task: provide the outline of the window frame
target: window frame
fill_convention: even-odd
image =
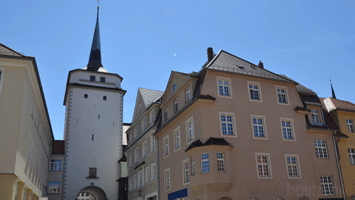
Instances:
[[[4,76],[5,68],[0,68],[0,95],[2,92],[3,88]]]
[[[322,158],[320,159],[329,158],[329,154],[327,148],[327,144],[325,140],[314,140],[314,145],[316,153],[316,158]],[[323,155],[324,155],[324,151],[322,150],[318,150],[321,149],[325,149],[327,155],[326,156],[326,157],[323,156],[324,157],[319,156],[321,155],[319,152],[322,152],[322,156]],[[318,142],[324,143],[324,146],[320,146],[316,145],[319,143]]]
[[[348,148],[350,147],[347,148],[347,149],[349,160],[350,165],[355,165],[355,148],[353,147]],[[349,152],[349,150],[354,150],[354,152]]]
[[[288,179],[302,179],[300,165],[299,156],[296,154],[285,154],[286,170],[286,174],[287,172]],[[296,166],[297,172],[298,174],[295,176],[290,176],[289,171],[289,166]],[[296,164],[290,163],[292,164],[289,164],[287,159],[289,158],[296,158],[295,161],[296,159]]]
[[[151,177],[150,179],[151,174],[150,169],[150,165],[149,165],[145,167],[145,184],[147,184],[151,182]]]
[[[48,188],[48,193],[51,194],[60,194],[61,192],[61,181],[49,181]],[[53,184],[56,183],[58,184]],[[52,182],[52,186],[51,184]]]
[[[225,159],[224,152],[216,152],[217,164],[217,172],[226,172]],[[222,161],[223,169],[224,170],[220,170],[219,163],[218,161]],[[222,156],[222,158],[220,158],[219,159],[218,154],[221,154]]]
[[[194,176],[196,171],[195,170],[195,156],[191,156],[191,176]]]
[[[319,124],[321,123],[320,114],[319,110],[317,109],[311,109],[310,113],[310,117],[311,121],[310,123],[313,124]],[[318,119],[318,121],[314,121],[315,117],[316,115]]]
[[[232,83],[230,78],[217,76],[217,91],[218,97],[227,98],[233,98],[232,93]],[[226,95],[221,95],[220,93],[219,86],[220,86],[219,82],[220,80],[225,81],[229,82],[228,83],[228,90],[229,94],[228,96]],[[223,91],[224,93],[224,90]]]
[[[186,159],[182,161],[182,175],[183,185],[186,185],[190,183],[190,168],[189,159]],[[186,169],[186,165],[187,163],[187,167]]]
[[[207,153],[201,153],[201,173],[204,174],[210,173],[211,169],[209,161],[209,153],[205,152]],[[204,171],[204,167],[203,163],[206,162],[207,162],[208,166],[207,164],[208,168],[208,171]],[[208,158],[203,159],[203,155],[206,154],[207,154]]]
[[[153,180],[157,179],[156,163],[155,162],[150,165],[151,171],[151,181],[155,181]],[[154,171],[153,169],[154,166]]]
[[[150,138],[150,152],[154,152],[156,149],[156,140],[154,135],[151,135]]]
[[[186,129],[186,143],[187,145],[191,143],[195,140],[195,134],[194,134],[195,132],[194,119],[192,115],[188,120],[185,121]],[[190,138],[190,130],[189,123],[192,122],[192,138]]]
[[[155,121],[155,111],[153,110],[151,110],[149,115],[150,115],[149,119],[150,117],[150,125],[154,123]]]
[[[142,132],[144,132],[147,128],[148,123],[147,122],[147,116],[144,116],[142,120]]]
[[[350,118],[346,118],[346,122],[348,131],[350,133],[354,133],[355,132],[354,125],[354,120]]]
[[[134,153],[135,154],[134,156],[135,160],[134,158],[134,164],[139,162],[140,158],[139,160],[139,147],[136,147]]]
[[[169,136],[170,135],[166,135],[163,139],[163,157],[165,158],[169,156],[170,154],[169,149],[170,151]]]
[[[185,90],[185,103],[190,101],[191,99],[191,91],[190,87],[187,87]]]
[[[237,138],[237,129],[235,119],[235,114],[230,112],[224,112],[220,111],[219,113],[219,117],[220,131],[221,137],[232,137]],[[233,135],[224,135],[223,132],[222,117],[222,115],[228,116],[232,116],[232,122],[231,122],[233,130]]]
[[[294,130],[294,126],[293,119],[289,118],[280,118],[280,122],[281,132],[282,140],[285,141],[296,142],[296,135]],[[284,138],[283,129],[282,122],[284,121],[289,121],[291,125],[290,130],[291,128],[291,133],[293,137],[294,138],[290,139]]]
[[[62,165],[63,161],[60,159],[52,159],[51,158],[50,163],[49,171],[62,171]],[[58,168],[60,169],[57,169]]]
[[[322,176],[320,177],[321,181],[321,185],[322,191],[323,196],[332,196],[336,195],[334,185],[334,181],[332,176]],[[329,190],[331,187],[333,192],[334,193],[325,194],[325,185],[328,185]],[[331,179],[331,183],[328,182],[328,178],[330,177]],[[322,178],[326,178],[327,180],[327,182],[322,182],[325,180]]]
[[[90,75],[90,81],[95,82],[96,82],[96,76],[94,75]]]
[[[257,102],[261,102],[260,103],[264,101],[262,101],[261,86],[259,82],[257,82],[247,81],[247,86],[249,97],[249,101]],[[251,96],[251,92],[250,94],[251,90],[252,90],[256,90],[253,88],[251,89],[250,86],[251,85],[255,85],[259,88],[257,90],[259,99],[252,99]]]
[[[276,96],[277,102],[279,105],[290,105],[289,102],[289,97],[287,87],[278,85],[275,85],[276,92]],[[286,103],[283,103],[279,102],[279,96],[278,89],[286,90],[285,91],[285,97]]]
[[[171,188],[171,179],[170,168],[168,168],[164,170],[164,187],[165,191],[169,191]],[[167,176],[168,175],[170,176]]]
[[[272,173],[272,169],[271,160],[270,153],[260,153],[256,152],[255,154],[256,168],[257,178],[260,179],[271,179],[273,178]],[[258,156],[266,156],[268,159],[268,171],[269,175],[267,176],[260,176],[259,173]]]
[[[257,115],[251,115],[251,119],[252,133],[253,139],[264,140],[268,140],[268,136],[267,132],[266,121],[265,116]],[[262,123],[264,124],[262,124],[264,135],[264,137],[256,137],[254,131],[254,123],[253,119],[255,118],[258,119],[262,119]],[[257,126],[260,126],[258,123]]]
[[[174,101],[174,113],[178,112],[179,111],[178,102],[178,98],[175,98]]]
[[[106,83],[106,77],[102,77],[101,75],[100,79],[100,83]]]
[[[173,136],[174,134],[174,152],[175,152],[181,149],[181,135],[180,126],[173,130],[174,133]],[[178,133],[179,135],[176,134]]]
[[[146,157],[147,155],[148,157],[148,142],[146,139],[142,144],[142,158]]]

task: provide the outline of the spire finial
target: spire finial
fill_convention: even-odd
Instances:
[[[87,65],[87,70],[96,71],[101,67],[102,67],[101,60],[100,34],[99,27],[99,5],[97,8],[97,19],[95,28],[94,35],[91,48],[88,66]],[[99,0],[98,0],[98,4],[99,2]]]
[[[332,77],[328,77],[330,78],[331,90],[332,94],[332,98],[336,99],[336,96],[332,85],[331,78]]]
[[[97,10],[98,8],[99,10],[99,0],[97,0],[98,2]]]

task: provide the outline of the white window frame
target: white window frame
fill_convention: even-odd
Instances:
[[[139,160],[139,147],[135,148],[135,150],[134,155],[135,153],[134,157],[135,159],[134,160],[135,162],[133,163],[135,163],[139,162],[140,158]]]
[[[335,190],[333,181],[333,177],[331,176],[322,176],[320,177],[321,181],[322,192],[323,196],[331,196],[335,195]],[[325,190],[327,187],[329,192],[327,192]],[[330,182],[329,180],[330,177]],[[332,189],[332,194],[331,192]]]
[[[5,68],[0,68],[0,95],[2,92],[3,88],[4,76]]]
[[[138,179],[137,180],[138,184],[138,188],[144,186],[144,182],[145,184],[144,179],[144,166],[142,167],[138,170]]]
[[[209,173],[211,170],[211,168],[209,160],[209,153],[205,152],[206,153],[201,153],[201,173],[206,174],[204,173]],[[203,162],[208,162],[208,171],[204,172]],[[206,158],[204,159],[202,158],[203,154],[207,154],[208,156],[207,160]]]
[[[53,194],[60,194],[61,192],[61,182],[59,181],[49,181],[48,189],[48,193]]]
[[[281,134],[283,141],[289,141],[296,142],[296,135],[294,130],[294,126],[293,119],[287,118],[280,118],[280,120]],[[284,138],[283,130],[282,121],[287,121],[291,122],[291,128],[290,126],[292,137],[294,138],[290,139]]]
[[[155,120],[155,111],[153,110],[151,110],[150,115],[150,124],[153,124]]]
[[[191,92],[190,87],[187,87],[185,91],[185,102],[187,102],[191,100]]]
[[[235,120],[235,114],[230,112],[219,112],[219,116],[220,128],[221,137],[235,137],[236,139],[237,135],[237,130]],[[232,121],[233,135],[224,135],[223,132],[222,118],[222,115],[229,116],[233,117],[232,118]]]
[[[147,184],[151,181],[150,174],[151,176],[150,170],[150,166],[146,166],[148,167],[145,167],[145,184]]]
[[[174,152],[175,152],[181,149],[181,134],[180,127],[177,127],[174,131]]]
[[[329,158],[328,150],[327,149],[327,145],[325,140],[315,140],[314,143],[316,153],[316,157],[319,158]],[[324,151],[326,154],[326,156],[324,156]]]
[[[355,165],[355,148],[354,147],[352,148],[347,148],[348,152],[349,160],[351,165]]]
[[[255,115],[251,115],[251,121],[252,131],[253,139],[268,140],[268,136],[267,132],[266,121],[265,116]],[[254,133],[254,123],[253,119],[255,118],[256,119],[262,119],[262,123],[264,124],[262,124],[264,135],[264,137],[256,137]],[[256,126],[262,126],[258,124],[257,124]]]
[[[354,129],[354,120],[352,119],[347,118],[346,121],[347,126],[349,134],[350,133],[354,133],[355,132]]]
[[[194,176],[195,174],[195,157],[193,156],[191,156],[191,176]]]
[[[217,89],[218,97],[229,98],[233,98],[232,93],[232,86],[231,82],[232,83],[230,78],[222,77],[217,76]],[[227,81],[228,83],[228,89],[229,95],[221,95],[220,93],[219,86],[220,86],[219,82],[220,80],[223,81]],[[223,93],[225,92],[223,88]]]
[[[249,96],[249,100],[255,102],[262,102],[261,87],[259,82],[255,82],[247,81],[247,87]],[[258,93],[258,97],[260,98],[256,99],[252,99],[251,96],[251,90],[255,91],[255,89]],[[259,89],[250,88],[250,85],[257,86],[258,88]]]
[[[171,188],[171,179],[170,168],[168,168],[164,170],[164,187],[165,191],[169,191]]]
[[[156,179],[157,179],[157,178],[156,174],[157,176],[156,172],[157,174],[156,167],[156,163],[155,162],[150,165],[151,171],[151,181],[152,181]]]
[[[50,162],[50,171],[61,171],[62,169],[62,160],[60,159],[51,159]]]
[[[146,157],[148,154],[148,143],[146,139],[142,144],[142,158]]]
[[[174,101],[174,113],[178,112],[179,109],[178,104],[178,98],[175,98]]]
[[[224,152],[218,152],[216,153],[217,163],[217,172],[226,172],[225,159]],[[218,154],[221,154],[222,156],[223,157],[219,157]],[[221,163],[221,168],[220,166]]]
[[[275,86],[276,91],[276,95],[277,103],[280,105],[289,105],[289,100],[287,87],[278,85]],[[286,90],[285,91],[285,97],[286,103],[283,103],[279,102],[279,94],[278,89]]]
[[[154,135],[151,135],[150,138],[150,152],[154,152],[156,149],[156,140]]]
[[[301,173],[299,157],[297,154],[285,154],[286,170],[286,174],[287,172],[288,179],[300,179],[302,178]],[[289,167],[296,167],[297,175],[290,175],[289,173],[289,169],[290,171]],[[288,158],[294,158],[296,162],[297,163],[288,163]]]
[[[187,120],[186,119],[185,125],[186,123],[186,143],[188,144],[194,141],[195,137],[194,134],[195,136],[194,132],[195,134],[195,129],[193,116],[191,117]],[[190,128],[192,131],[192,139],[190,136]],[[192,122],[192,128],[189,127],[189,123]]]
[[[255,153],[256,169],[257,178],[260,179],[272,179],[273,177],[272,178],[272,173],[271,158],[269,153]],[[259,175],[259,164],[264,165],[266,165],[262,163],[264,162],[258,163],[258,156],[266,156],[267,158],[268,164],[267,162],[268,170],[269,175],[262,175],[264,176]]]
[[[314,124],[319,124],[321,123],[320,118],[320,113],[318,109],[311,109],[310,113],[311,119],[311,123]],[[316,122],[315,120],[316,118]]]
[[[182,175],[183,185],[189,184],[190,182],[190,170],[189,159],[186,159],[182,161]],[[186,165],[187,163],[187,167],[186,169]]]
[[[145,116],[142,121],[142,132],[144,132],[146,130],[147,126],[147,116]]]
[[[163,139],[163,154],[165,159],[167,156],[169,156],[169,152],[170,148],[169,143],[169,135],[166,135]]]

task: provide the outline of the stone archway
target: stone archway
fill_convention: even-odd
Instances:
[[[95,199],[96,200],[108,200],[106,195],[104,191],[100,188],[95,186],[90,186],[86,187],[82,189],[78,192],[77,197],[78,197],[80,193],[88,193],[92,195]],[[77,200],[77,198],[75,199]]]

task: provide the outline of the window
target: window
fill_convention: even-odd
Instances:
[[[60,193],[60,181],[50,181],[49,184],[49,193]]]
[[[286,164],[288,176],[289,178],[296,177],[300,177],[299,163],[298,159],[298,155],[285,155],[286,159]]]
[[[107,100],[107,96],[103,96],[103,100],[106,101]]]
[[[133,179],[133,189],[137,188],[137,174],[134,174]]]
[[[90,81],[95,81],[95,76],[90,76]]]
[[[134,128],[134,138],[137,138],[138,134],[138,129],[136,128]]]
[[[220,172],[225,172],[224,156],[225,155],[221,152],[217,152],[217,171]]]
[[[322,191],[324,196],[333,195],[335,195],[334,187],[333,185],[333,181],[331,176],[322,176],[320,177],[321,179],[321,183]]]
[[[168,119],[168,110],[169,109],[165,108],[164,113],[164,121],[165,123]]]
[[[286,119],[281,119],[281,123],[283,138],[283,140],[295,140],[295,137],[293,129],[292,120]]]
[[[232,113],[220,113],[220,117],[221,129],[222,136],[235,136],[234,125],[234,114]]]
[[[354,132],[354,128],[353,121],[352,119],[346,119],[346,121],[348,129],[349,132],[352,133]]]
[[[151,178],[150,177],[151,173],[150,172],[150,166],[147,166],[145,169],[145,182],[146,184],[150,182]]]
[[[164,157],[168,156],[169,154],[169,135],[168,135],[164,138],[163,143],[164,141],[164,147],[163,145],[164,149]]]
[[[230,88],[230,79],[224,78],[218,78],[218,86],[219,96],[224,96],[231,97]]]
[[[351,165],[355,165],[355,149],[348,149],[348,153],[350,161],[350,163]]]
[[[88,94],[84,94],[84,98],[88,98]]]
[[[139,148],[138,146],[135,150],[135,156],[134,154],[135,158],[135,162],[136,164],[139,160]]]
[[[150,124],[153,124],[155,121],[155,114],[153,109],[150,113]]]
[[[152,134],[150,137],[150,144],[151,152],[153,152],[156,148],[156,141],[154,136]]]
[[[190,118],[190,119],[186,121],[187,133],[187,143],[188,143],[194,140],[194,130],[193,117]]]
[[[2,91],[3,79],[3,75],[4,69],[2,68],[0,68],[0,95]]]
[[[265,121],[264,117],[260,116],[252,116],[252,122],[253,134],[253,138],[261,138],[265,139],[267,138],[266,134]]]
[[[142,127],[142,133],[147,127],[147,117],[145,117],[143,118]]]
[[[62,160],[51,160],[50,165],[50,170],[55,171],[60,171],[62,166]]]
[[[312,123],[320,123],[318,110],[311,110],[311,113]]]
[[[260,85],[259,83],[249,82],[248,82],[249,98],[250,100],[255,101],[259,101],[260,103],[261,98]]]
[[[133,183],[132,185],[132,179],[133,177],[132,176],[128,178],[128,189],[130,192],[133,188],[132,187]]]
[[[328,158],[327,148],[326,146],[326,142],[321,140],[315,140],[314,142],[316,154],[317,159],[318,158]]]
[[[165,184],[165,190],[169,190],[170,188],[170,168],[169,168],[165,170],[164,172],[165,182],[164,180]]]
[[[89,168],[89,178],[97,178],[97,168],[91,168],[93,167]]]
[[[183,174],[182,172],[183,176],[183,184],[189,183],[190,181],[190,177],[189,164],[188,159],[187,159],[183,161],[182,164]]]
[[[155,162],[151,164],[151,181],[155,180],[157,178],[156,175],[156,166]]]
[[[106,82],[106,78],[104,77],[100,77],[100,82],[105,83]]]
[[[201,156],[202,169],[202,173],[208,173],[210,172],[209,159],[209,154],[207,153],[202,153]]]
[[[175,145],[175,151],[179,150],[181,146],[181,138],[180,131],[180,127],[179,127],[175,129],[174,131],[174,135],[175,143],[174,141]]]
[[[194,156],[191,156],[191,163],[192,167],[191,174],[192,176],[195,175],[195,161]]]
[[[140,187],[144,185],[144,171],[143,167],[139,169],[138,174],[138,183],[137,187]]]
[[[188,88],[190,87],[186,88],[186,93],[185,96],[186,94],[185,98],[185,102],[188,102],[191,98],[190,88]]]
[[[146,157],[148,154],[148,145],[147,140],[145,140],[142,145],[143,146],[142,157]]]
[[[257,154],[256,152],[256,156],[257,170],[258,178],[271,178],[270,158],[270,155],[268,154]]]
[[[132,155],[132,151],[129,155],[129,167],[131,167],[133,163]]]
[[[172,87],[172,91],[175,91],[176,89],[176,85],[175,83]]]
[[[178,111],[178,99],[177,97],[174,101],[174,113]]]
[[[284,87],[276,86],[277,96],[279,105],[280,104],[288,104],[287,91],[286,87]]]

